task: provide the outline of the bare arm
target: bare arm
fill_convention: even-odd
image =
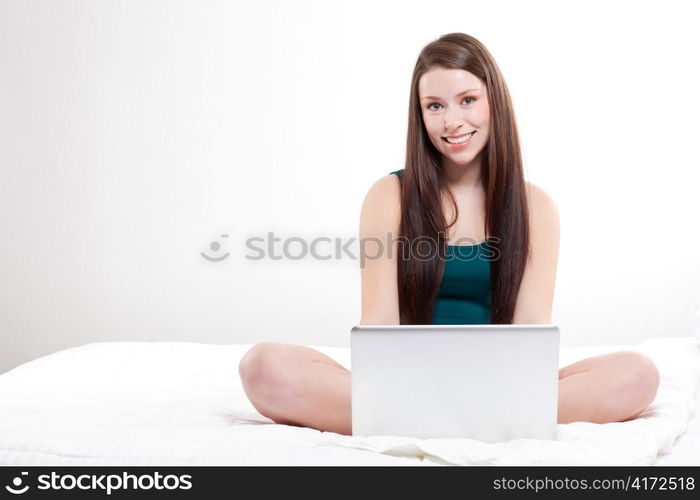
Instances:
[[[360,219],[361,282],[362,306],[360,325],[400,324],[398,297],[397,266],[397,244],[394,240],[398,237],[400,222],[400,184],[396,175],[390,174],[375,182],[369,190],[363,203]]]
[[[530,234],[532,251],[529,255],[519,291],[513,318],[513,324],[551,324],[551,317],[559,249],[560,227],[558,210],[552,199],[540,188],[528,182],[526,186],[529,192],[530,226]]]

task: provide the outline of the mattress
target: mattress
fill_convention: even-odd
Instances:
[[[700,465],[700,412],[698,394],[700,383],[700,345],[695,337],[663,337],[631,345],[562,348],[560,355],[560,367],[591,355],[626,349],[637,350],[653,358],[662,378],[656,398],[642,416],[634,421],[603,424],[580,422],[558,424],[556,440],[517,439],[502,443],[487,443],[470,439],[417,439],[394,436],[353,437],[301,427],[277,424],[257,412],[244,394],[238,374],[238,363],[251,344],[220,345],[184,342],[99,342],[66,349],[24,364],[0,376],[0,465],[484,465]],[[346,366],[350,370],[350,349],[310,345]]]

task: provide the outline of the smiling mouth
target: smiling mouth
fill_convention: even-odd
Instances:
[[[473,137],[474,134],[475,136],[476,131],[474,131],[474,132],[460,136],[454,138],[459,140],[455,140],[449,141],[446,137],[442,137],[442,140],[450,144],[459,144],[467,141]]]

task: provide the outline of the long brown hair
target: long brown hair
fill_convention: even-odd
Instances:
[[[487,49],[476,38],[460,33],[452,33],[443,36],[424,47],[418,57],[411,80],[406,160],[401,182],[401,217],[398,260],[399,310],[402,324],[431,324],[432,312],[444,269],[447,230],[456,222],[458,213],[455,199],[447,187],[446,178],[441,165],[441,154],[431,142],[423,123],[418,88],[419,81],[423,74],[437,67],[466,70],[479,78],[486,87],[490,114],[489,138],[482,152],[481,181],[486,193],[485,212],[485,234],[497,257],[491,260],[491,324],[512,324],[515,305],[529,251],[529,236],[528,211],[520,147],[513,108],[504,78]],[[416,258],[417,244],[425,241],[434,246],[433,253],[442,258],[425,259]],[[442,209],[442,200],[445,193],[449,196],[456,218],[448,225]]]

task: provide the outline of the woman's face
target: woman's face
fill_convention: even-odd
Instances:
[[[458,69],[435,68],[425,73],[420,79],[418,87],[423,120],[431,142],[443,154],[443,159],[458,165],[468,165],[487,144],[489,129],[489,108],[485,87],[476,75],[464,70]],[[445,139],[449,136],[463,136],[475,132],[466,142],[451,144]],[[459,141],[463,137],[457,137]]]

